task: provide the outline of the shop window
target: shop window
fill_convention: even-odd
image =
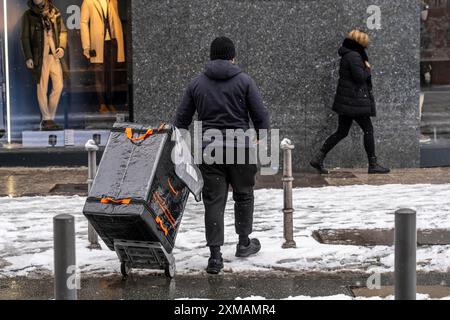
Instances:
[[[3,95],[0,100],[0,129],[5,129],[6,133],[2,139],[5,145],[11,148],[70,147],[83,147],[87,140],[93,138],[101,145],[105,144],[113,123],[117,121],[125,121],[129,119],[128,67],[126,53],[128,23],[127,18],[128,1],[110,0],[2,0],[1,6],[1,37],[2,49],[0,55],[0,77]]]
[[[440,146],[447,145],[450,147],[450,1],[446,0],[430,0],[422,2],[421,47],[421,86],[422,90],[421,99],[422,123],[422,136],[421,140],[423,144],[439,144]]]

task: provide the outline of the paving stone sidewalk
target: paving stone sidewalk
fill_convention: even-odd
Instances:
[[[87,167],[73,168],[54,167],[44,168],[0,168],[0,197],[5,196],[11,196],[15,197],[26,196],[69,195],[76,195],[85,196],[87,193]],[[368,175],[366,169],[337,169],[327,176],[323,176],[309,172],[299,172],[294,174],[295,179],[294,184],[294,188],[309,187],[340,186],[355,185],[377,185],[400,184],[446,184],[450,183],[450,168],[433,168],[431,169],[409,169],[393,170],[389,175]],[[281,174],[273,176],[257,176],[257,189],[282,189]]]

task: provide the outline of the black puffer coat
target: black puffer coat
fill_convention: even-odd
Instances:
[[[340,77],[333,107],[334,111],[341,115],[352,117],[376,116],[376,107],[374,98],[372,92],[372,87],[371,70],[366,67],[364,60],[368,61],[367,56],[363,48],[355,42],[347,39],[339,50],[339,54],[341,57],[340,69],[339,73]]]

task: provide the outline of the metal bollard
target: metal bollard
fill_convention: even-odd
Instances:
[[[293,195],[292,191],[294,179],[292,175],[292,151],[295,147],[289,139],[284,139],[281,143],[281,148],[284,154],[283,165],[283,178],[282,178],[284,193],[284,207],[283,211],[284,215],[284,234],[285,242],[282,247],[283,249],[296,248],[296,244],[294,240],[293,225],[293,215],[294,211],[293,206]]]
[[[88,192],[90,192],[91,188],[97,172],[97,161],[96,156],[99,149],[98,145],[96,144],[94,140],[90,140],[86,143],[85,148],[88,153],[88,181],[87,179],[88,187]],[[98,236],[95,230],[89,222],[88,225],[88,239],[90,244],[87,248],[101,250],[101,247],[98,241]]]
[[[76,300],[77,296],[76,275],[76,265],[75,242],[75,229],[74,216],[63,214],[53,218],[54,230],[54,294],[56,300]]]
[[[416,212],[409,209],[400,209],[395,214],[395,296],[395,300],[416,300],[417,287],[416,260],[417,240],[416,217]]]

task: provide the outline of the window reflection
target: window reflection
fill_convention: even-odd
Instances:
[[[8,50],[2,50],[0,54],[0,79],[5,88],[5,61],[9,61],[10,123],[12,148],[58,148],[83,147],[86,141],[95,137],[102,146],[106,143],[110,128],[115,121],[126,121],[129,117],[126,53],[127,21],[127,0],[6,0],[8,14],[7,21],[3,21],[3,6],[1,6],[2,44],[6,32],[8,37]],[[0,100],[0,131],[7,128],[5,97]]]
[[[422,135],[421,140],[422,144],[431,144],[450,145],[450,1],[444,0],[430,0],[426,1],[422,1],[421,26],[421,88],[422,90],[420,104],[422,115]]]

